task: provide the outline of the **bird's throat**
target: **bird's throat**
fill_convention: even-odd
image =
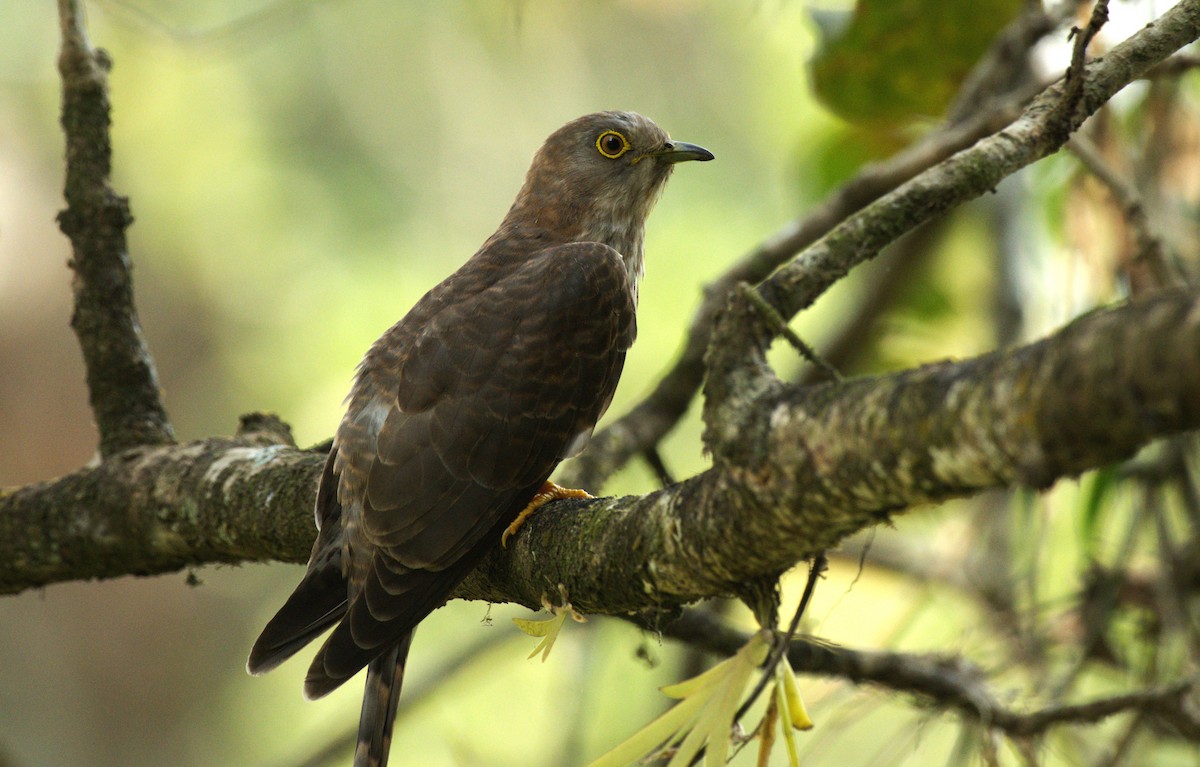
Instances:
[[[644,271],[644,252],[643,248],[644,228],[642,222],[618,221],[611,219],[598,221],[580,233],[579,241],[599,242],[613,248],[620,254],[625,265],[631,291],[636,305],[638,293],[638,285]]]

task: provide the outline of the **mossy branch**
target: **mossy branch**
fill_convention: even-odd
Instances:
[[[112,64],[104,50],[93,48],[87,37],[81,5],[74,0],[59,0],[62,41],[59,64],[63,87],[61,121],[66,141],[65,209],[59,215],[60,229],[72,242],[74,310],[71,322],[83,351],[90,401],[99,431],[101,456],[107,457],[134,446],[173,444],[173,432],[161,399],[154,364],[143,337],[133,298],[132,269],[124,233],[133,220],[127,199],[117,194],[109,184],[112,160],[107,73]]]
[[[666,609],[700,597],[734,593],[739,583],[779,571],[861,529],[921,504],[1016,484],[1038,487],[1126,457],[1155,438],[1200,427],[1200,296],[1171,292],[1150,300],[1090,314],[1040,343],[957,362],[947,362],[882,377],[808,387],[773,384],[753,393],[744,421],[728,426],[740,435],[740,449],[723,454],[713,469],[647,496],[555,502],[534,516],[505,550],[498,547],[457,591],[460,597],[537,606],[562,583],[576,606],[588,612],[618,614]],[[294,449],[277,430],[257,426],[235,438],[130,450],[66,477],[0,494],[0,593],[11,593],[60,581],[167,572],[207,563],[272,560],[304,562],[313,536],[311,505],[323,456]]]

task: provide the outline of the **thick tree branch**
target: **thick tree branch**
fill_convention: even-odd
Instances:
[[[460,588],[457,596],[537,606],[562,583],[578,608],[599,613],[638,612],[732,592],[745,581],[771,575],[854,532],[910,506],[1019,483],[1042,487],[1055,480],[1126,457],[1153,438],[1200,427],[1200,297],[1172,292],[1141,303],[1090,314],[1042,342],[961,362],[937,364],[880,378],[809,387],[774,384],[758,392],[745,420],[729,427],[742,435],[742,446],[708,472],[647,496],[556,502],[538,512],[505,551],[498,548]],[[292,449],[276,432],[257,424],[250,433],[180,446],[136,449],[52,482],[0,493],[0,594],[67,580],[167,572],[203,563],[274,559],[304,562],[312,539],[311,505],[322,457]]]
[[[513,600],[532,606],[563,583],[580,610],[609,613],[631,611],[737,591],[739,584],[776,573],[897,511],[1014,483],[1044,488],[1056,479],[1125,458],[1152,438],[1200,427],[1200,297],[1173,292],[1142,303],[1087,315],[1045,341],[960,362],[942,363],[880,378],[809,387],[773,383],[740,394],[739,421],[721,424],[726,450],[711,470],[678,485],[643,497],[556,504],[530,521],[507,555],[490,556],[458,594],[493,600]]]
[[[314,535],[312,504],[324,456],[298,451],[281,431],[256,418],[234,439],[217,438],[183,445],[134,448],[58,479],[0,493],[0,595],[62,581],[158,574],[205,564],[265,560],[304,561]]]
[[[78,337],[84,357],[90,400],[100,435],[100,454],[106,457],[135,446],[171,444],[175,439],[160,397],[155,368],[143,338],[134,305],[130,262],[124,232],[132,221],[127,199],[116,194],[108,182],[111,169],[110,112],[107,90],[108,56],[88,42],[80,5],[74,0],[59,0],[62,40],[59,67],[63,83],[62,124],[66,138],[66,209],[59,214],[60,229],[72,240],[75,305],[71,323]]]

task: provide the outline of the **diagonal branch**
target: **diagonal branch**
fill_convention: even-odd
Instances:
[[[566,485],[596,489],[631,458],[659,442],[679,422],[699,390],[705,374],[704,353],[710,341],[713,323],[731,290],[741,283],[757,284],[798,253],[813,244],[850,215],[862,209],[911,178],[1011,123],[1039,89],[1018,88],[997,99],[997,88],[1010,84],[990,74],[978,73],[965,86],[945,126],[888,159],[868,165],[816,207],[775,232],[704,289],[704,300],[693,318],[679,357],[644,400],[600,431],[590,441],[588,451],[563,468],[562,480]],[[1067,0],[1050,11],[1023,15],[1002,33],[988,58],[1012,61],[1022,46],[1028,47],[1064,22],[1077,2]],[[991,95],[991,103],[982,103]]]
[[[1091,63],[1069,81],[1059,81],[1042,92],[1013,124],[919,175],[847,219],[758,286],[761,294],[785,319],[812,305],[820,296],[856,266],[873,258],[888,244],[920,224],[994,189],[1005,177],[1057,151],[1086,118],[1115,95],[1124,86],[1179,49],[1200,37],[1200,0],[1183,0],[1154,22]],[[707,364],[705,419],[708,424],[733,422],[737,416],[721,412],[728,404],[737,407],[736,394],[763,384],[755,380],[767,376],[762,356],[772,334],[757,322],[753,311],[735,302],[727,316],[714,327]],[[709,448],[719,455],[723,450],[720,434],[710,431]],[[1076,84],[1081,90],[1077,102],[1072,100]]]
[[[1080,124],[1124,87],[1176,51],[1200,37],[1200,0],[1185,0],[1102,57],[1092,61],[1072,83],[1083,83],[1077,110],[1063,116],[1057,107],[1069,97],[1068,84],[1061,80],[1043,91],[1013,124],[924,173],[877,201],[869,208],[843,222],[816,245],[775,273],[762,287],[764,294],[786,317],[806,308],[857,264],[874,256],[882,247],[916,225],[995,188],[1003,178],[1057,151]]]
[[[111,65],[104,51],[93,48],[87,37],[81,9],[75,0],[59,0],[62,40],[59,67],[63,83],[62,124],[66,137],[66,209],[59,214],[60,229],[72,240],[75,308],[71,321],[84,355],[90,400],[100,435],[100,454],[107,457],[129,447],[174,443],[174,437],[160,395],[154,364],[143,338],[133,299],[131,271],[124,230],[133,222],[127,199],[118,195],[110,186],[111,152],[107,71]]]

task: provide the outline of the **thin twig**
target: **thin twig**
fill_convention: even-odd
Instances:
[[[647,464],[654,473],[659,482],[662,487],[666,487],[675,483],[673,476],[667,467],[657,447],[652,446],[647,448],[643,452],[643,457]]]
[[[1086,54],[1088,47],[1096,35],[1108,20],[1108,0],[1097,0],[1088,23],[1084,28],[1072,27],[1068,40],[1074,39],[1074,43],[1071,62],[1066,73],[1065,87],[1060,101],[1056,106],[1054,119],[1051,120],[1050,128],[1058,133],[1058,143],[1065,142],[1067,138],[1078,126],[1086,116],[1080,112],[1086,83],[1085,76]]]
[[[999,95],[1010,93],[1016,88],[1019,81],[1029,76],[1028,55],[1036,43],[1062,25],[1074,15],[1085,0],[1064,0],[1051,8],[1045,9],[1041,0],[1034,0],[1026,3],[1021,13],[998,34],[989,48],[967,75],[946,114],[948,123],[958,123]]]
[[[755,687],[736,712],[735,721],[740,720],[757,700],[774,676],[774,669],[786,654],[798,630],[800,621],[806,612],[815,591],[816,585],[828,568],[828,561],[823,551],[814,557],[802,596],[785,633],[777,637],[775,644],[764,666],[764,671]]]
[[[739,294],[748,301],[763,316],[772,332],[782,337],[797,350],[799,354],[821,371],[829,380],[836,381],[844,380],[842,374],[823,358],[792,329],[773,306],[767,303],[753,287],[747,283],[741,283],[738,287]]]
[[[876,340],[878,326],[881,318],[895,306],[925,264],[929,263],[946,228],[946,218],[922,226],[902,237],[886,249],[874,267],[862,275],[864,282],[860,288],[854,309],[841,317],[831,335],[821,342],[822,358],[832,367],[839,370],[851,369],[861,360],[869,356]],[[799,383],[806,384],[816,383],[822,379],[823,372],[819,367],[805,366],[794,379]]]

